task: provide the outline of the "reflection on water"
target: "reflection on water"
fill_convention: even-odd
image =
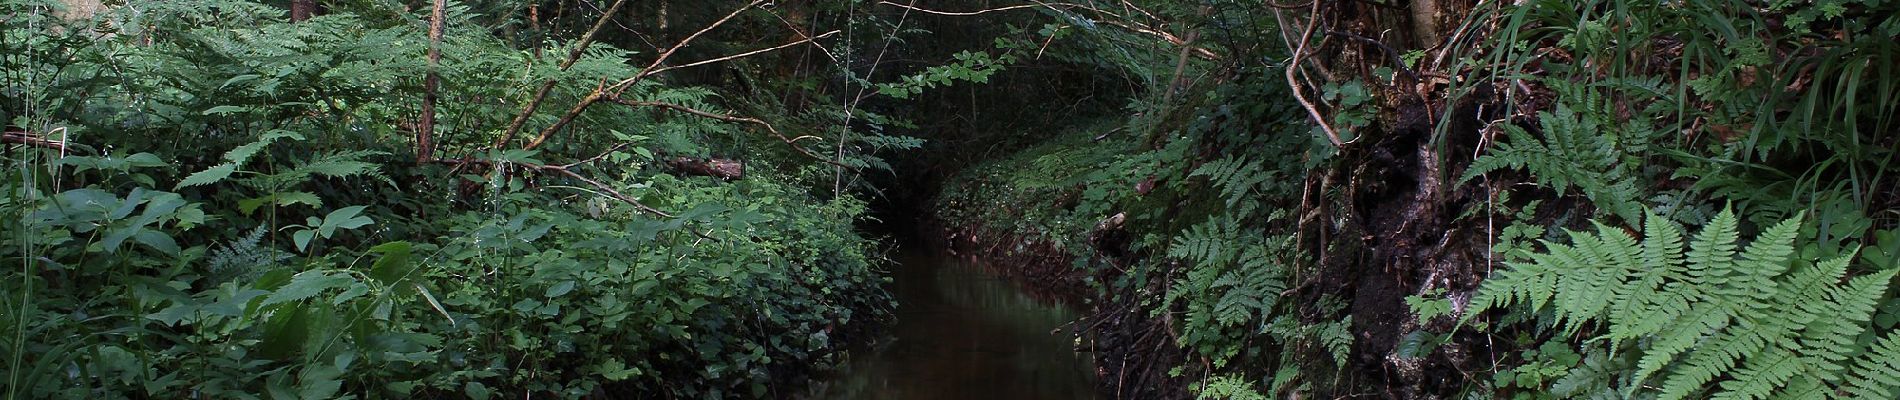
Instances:
[[[817,385],[815,399],[872,399],[909,400],[954,399],[998,400],[1021,399],[1093,399],[1095,391],[1090,356],[1073,352],[1073,337],[1064,333],[1052,333],[1077,316],[1065,308],[1036,301],[1003,278],[993,276],[958,261],[908,246],[898,257],[893,290],[899,301],[898,320],[888,337],[871,346],[853,350],[853,360],[827,382]]]

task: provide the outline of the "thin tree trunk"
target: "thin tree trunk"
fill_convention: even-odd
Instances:
[[[316,0],[292,0],[290,17],[292,22],[300,22],[308,19],[315,15],[316,11]]]
[[[433,0],[433,4],[429,32],[430,46],[427,53],[429,69],[424,84],[424,97],[419,128],[416,133],[417,159],[420,163],[434,160],[433,153],[434,149],[433,138],[436,122],[436,104],[438,100],[439,77],[438,70],[440,58],[439,47],[444,28],[445,10],[445,0]]]

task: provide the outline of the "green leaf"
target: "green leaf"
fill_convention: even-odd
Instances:
[[[322,207],[322,200],[313,193],[299,191],[276,193],[261,197],[238,200],[239,211],[247,215],[253,213],[257,209],[266,205],[273,205],[282,206],[298,204],[303,204],[318,208]]]
[[[228,114],[242,112],[247,108],[239,106],[224,105],[222,106],[218,106],[208,109],[201,114],[205,115]]]
[[[464,385],[464,392],[470,399],[477,400],[485,400],[489,399],[493,392],[480,382],[475,382],[471,381]]]
[[[174,190],[186,187],[211,184],[224,180],[238,168],[238,164],[234,163],[225,163],[194,173],[178,183],[174,188]]]
[[[261,306],[267,306],[286,302],[297,301],[313,297],[325,290],[336,288],[345,288],[356,282],[349,275],[337,273],[335,274],[324,271],[314,270],[295,274],[287,284],[275,290],[265,298]]]
[[[262,75],[252,74],[245,74],[233,77],[227,80],[217,88],[221,90],[235,84],[243,83],[259,79]]]
[[[549,288],[544,293],[546,297],[552,298],[561,296],[571,292],[576,287],[576,281],[568,280],[556,284]]]
[[[293,234],[293,241],[296,247],[300,251],[305,251],[316,233],[314,230],[305,229],[296,231]]]
[[[379,282],[388,285],[395,285],[407,278],[414,270],[409,261],[413,247],[411,243],[403,241],[383,243],[368,250],[372,253],[378,253],[383,254],[373,265],[368,275]]]
[[[373,223],[373,219],[366,216],[358,216],[367,206],[350,206],[332,212],[325,217],[317,230],[322,237],[329,238],[339,229],[353,229]]]

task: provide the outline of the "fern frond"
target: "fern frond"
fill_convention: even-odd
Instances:
[[[1850,373],[1856,379],[1843,391],[1859,399],[1889,399],[1900,397],[1900,333],[1889,333],[1873,344],[1850,368]],[[1891,280],[1892,271],[1885,274]]]
[[[1618,150],[1615,141],[1616,134],[1604,134],[1606,117],[1574,110],[1569,104],[1560,103],[1551,111],[1538,113],[1543,138],[1535,137],[1525,128],[1514,125],[1504,125],[1507,142],[1500,143],[1470,164],[1458,180],[1464,182],[1491,171],[1506,169],[1526,170],[1538,182],[1564,194],[1574,187],[1598,206],[1627,221],[1635,222],[1642,214],[1638,200],[1644,197],[1641,189],[1620,159],[1625,155]],[[1583,101],[1578,104],[1599,104],[1589,101]]]
[[[1895,274],[1894,270],[1861,276],[1842,282],[1854,252],[1816,263],[1795,259],[1795,245],[1803,220],[1800,216],[1780,221],[1744,246],[1739,246],[1738,219],[1732,211],[1723,211],[1693,237],[1684,255],[1681,231],[1661,216],[1646,215],[1641,242],[1615,228],[1599,224],[1595,233],[1571,232],[1572,244],[1546,243],[1546,251],[1529,255],[1526,262],[1513,264],[1483,285],[1473,303],[1477,310],[1515,305],[1531,311],[1547,311],[1551,323],[1574,335],[1589,322],[1605,322],[1613,359],[1635,358],[1620,395],[1627,397],[1654,395],[1658,399],[1712,398],[1721,399],[1812,398],[1849,376],[1877,383],[1882,376],[1899,383],[1893,373],[1864,358],[1851,368],[1845,364],[1863,349],[1856,344]],[[1598,376],[1565,380],[1568,393],[1590,392],[1583,382],[1605,382]],[[1886,395],[1885,389],[1871,387],[1865,394]],[[1586,367],[1571,373],[1601,375]],[[1869,352],[1893,351],[1877,347]]]

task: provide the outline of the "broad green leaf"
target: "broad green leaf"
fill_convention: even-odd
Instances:
[[[571,280],[567,280],[554,285],[545,291],[545,296],[550,298],[562,296],[570,292],[575,288],[576,282]]]
[[[374,222],[370,217],[357,215],[367,207],[363,206],[350,206],[332,212],[325,217],[317,229],[320,235],[325,238],[331,237],[337,229],[354,229]]]
[[[368,275],[372,278],[385,285],[394,285],[408,277],[414,269],[409,261],[413,245],[409,242],[397,241],[382,244],[371,248],[370,252],[383,254],[372,266]]]
[[[299,230],[293,233],[293,241],[296,247],[300,251],[305,251],[316,233],[316,230],[303,229],[305,230]]]
[[[228,114],[242,112],[247,108],[239,106],[224,105],[222,106],[218,106],[208,109],[201,114],[205,115]]]

